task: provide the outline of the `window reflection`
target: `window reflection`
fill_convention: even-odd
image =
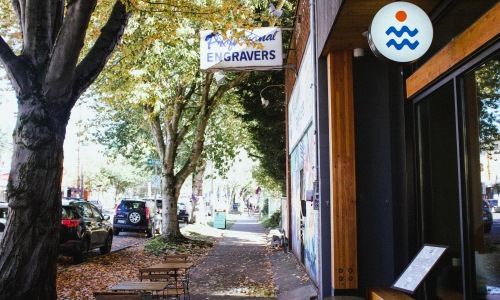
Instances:
[[[474,240],[474,252],[477,296],[486,298],[487,295],[500,295],[500,209],[496,209],[500,195],[500,72],[500,62],[498,56],[485,64],[466,77],[466,95],[470,98],[474,97],[477,104],[479,131],[479,139],[480,163],[479,174],[481,182],[481,198],[474,202],[473,208]],[[473,78],[473,82],[468,78]]]

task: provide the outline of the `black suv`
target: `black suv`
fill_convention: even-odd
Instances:
[[[184,203],[178,203],[177,206],[178,208],[177,212],[178,220],[187,223],[191,221],[191,218],[189,213],[186,208],[186,204]]]
[[[75,262],[82,262],[90,249],[99,248],[101,254],[110,253],[113,239],[112,230],[112,224],[109,222],[110,216],[103,216],[99,210],[92,204],[84,200],[70,200],[62,199],[62,217],[60,229],[59,252],[60,254],[73,256]]]
[[[187,210],[186,211],[186,207],[185,203],[178,203],[177,208],[178,206],[177,213],[178,221],[182,221],[186,223],[190,222],[191,221],[191,217]],[[145,199],[143,200],[148,200],[155,201],[158,213],[158,214],[157,218],[161,221],[162,203],[162,199],[155,199],[157,200],[151,199]],[[161,230],[160,232],[157,233],[161,233]]]
[[[157,210],[154,201],[133,199],[122,199],[118,205],[117,205],[113,223],[113,231],[114,235],[118,235],[120,231],[127,232],[146,232],[148,237],[154,236],[155,232],[161,232],[161,219],[157,219]]]

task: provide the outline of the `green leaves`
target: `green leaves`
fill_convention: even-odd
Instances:
[[[275,71],[273,72],[254,72],[246,83],[240,87],[237,93],[244,99],[243,105],[245,110],[241,115],[249,131],[254,147],[250,153],[254,156],[259,157],[260,163],[260,167],[255,169],[253,175],[262,186],[284,192],[286,185],[285,179],[286,173],[285,115],[285,102],[284,87],[278,86],[284,82],[284,71]],[[267,88],[262,96],[270,100],[270,103],[265,109],[262,105],[260,97],[264,88]]]
[[[500,140],[500,117],[499,113],[500,101],[500,61],[493,59],[488,62],[477,71],[475,72],[475,76],[477,92],[478,109],[479,113],[481,150],[486,151],[493,151],[495,148],[495,142]]]

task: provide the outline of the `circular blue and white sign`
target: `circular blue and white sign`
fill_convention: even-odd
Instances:
[[[368,36],[369,46],[376,56],[399,62],[411,62],[421,57],[430,47],[433,37],[433,26],[427,14],[419,7],[411,3],[399,1],[388,4],[378,11],[371,23]]]

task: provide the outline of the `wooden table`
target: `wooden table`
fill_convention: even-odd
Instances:
[[[165,262],[156,264],[150,267],[146,268],[147,270],[151,270],[151,272],[161,272],[175,270],[179,270],[184,269],[186,270],[192,267],[194,263],[188,262],[184,262],[180,261],[178,262]]]
[[[123,290],[132,291],[163,291],[167,286],[167,282],[140,282],[124,281],[126,282],[122,282],[115,286],[111,287],[111,290],[116,291],[125,291]]]
[[[184,262],[181,261],[177,262],[167,262],[159,263],[147,268],[143,268],[139,270],[141,275],[146,273],[151,275],[152,274],[164,274],[173,277],[175,284],[176,289],[178,284],[182,284],[182,289],[185,294],[185,298],[190,299],[189,290],[189,270],[194,264],[191,262]]]
[[[127,282],[122,282],[115,286],[111,287],[111,291],[140,291],[142,295],[145,291],[147,293],[151,293],[151,297],[158,298],[170,295],[175,296],[179,299],[179,296],[183,293],[183,289],[174,289],[168,288],[168,282],[164,281],[145,282],[141,281],[139,282],[125,281]]]

